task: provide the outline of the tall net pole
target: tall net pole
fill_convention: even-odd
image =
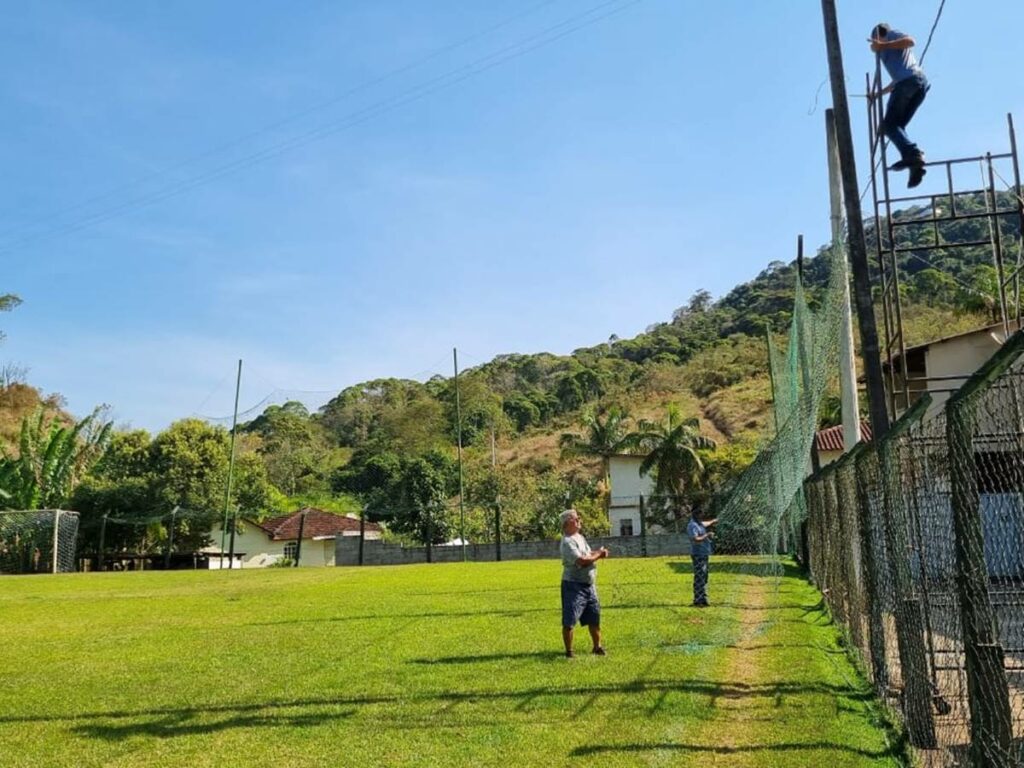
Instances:
[[[467,561],[467,555],[465,533],[464,482],[462,450],[462,431],[461,408],[459,384],[459,372],[457,354],[457,349],[453,347],[454,382],[455,388],[457,431],[457,447],[459,487],[460,533],[461,548],[463,561]]]
[[[233,470],[235,455],[235,444],[242,365],[241,358],[238,362],[234,407],[230,437],[230,446],[228,475],[226,484],[220,555],[220,568],[223,569],[225,538],[227,530],[233,474]],[[231,547],[232,551],[229,564],[229,568],[233,566],[234,525],[232,526],[231,539]]]

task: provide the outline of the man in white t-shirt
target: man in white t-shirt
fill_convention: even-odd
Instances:
[[[560,552],[563,565],[563,573],[561,585],[562,619],[562,631],[566,657],[573,658],[574,628],[577,622],[588,627],[593,643],[593,654],[605,656],[605,650],[601,643],[600,620],[600,606],[595,589],[596,561],[608,557],[609,551],[605,546],[593,552],[580,532],[580,519],[575,509],[564,510],[560,517],[563,534],[560,546]]]

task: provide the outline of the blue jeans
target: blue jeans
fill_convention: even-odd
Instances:
[[[888,101],[882,123],[882,129],[885,135],[898,150],[903,161],[918,157],[921,153],[916,144],[911,141],[905,129],[924,100],[930,86],[925,76],[921,74],[907,78],[896,83]]]
[[[692,555],[693,575],[693,592],[695,604],[707,603],[707,587],[709,559],[707,555]]]

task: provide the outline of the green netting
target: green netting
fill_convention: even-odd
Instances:
[[[829,280],[814,310],[809,305],[803,287],[798,279],[787,343],[784,350],[778,350],[769,338],[769,357],[772,368],[775,434],[764,446],[750,467],[719,499],[717,513],[725,533],[742,529],[750,538],[752,547],[760,554],[768,556],[768,567],[780,568],[779,554],[798,551],[801,539],[801,526],[806,514],[805,500],[800,488],[808,472],[820,403],[835,375],[839,357],[843,304],[848,273],[844,246],[837,244],[829,253]]]

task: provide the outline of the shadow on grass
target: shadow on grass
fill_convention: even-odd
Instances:
[[[778,682],[758,684],[727,682],[664,679],[602,684],[534,687],[508,691],[443,691],[394,695],[374,695],[273,699],[244,703],[163,707],[75,713],[66,715],[0,715],[0,724],[60,723],[65,721],[80,732],[101,737],[118,732],[122,737],[133,733],[173,735],[175,727],[184,733],[238,727],[249,724],[282,725],[294,724],[296,718],[307,718],[306,724],[353,716],[361,707],[435,704],[446,709],[458,704],[503,701],[515,704],[517,709],[523,709],[533,701],[550,697],[595,699],[601,696],[676,693],[708,696],[713,699],[771,698],[817,694],[857,701],[872,699],[870,689],[856,689],[824,682],[812,683]],[[287,714],[289,709],[340,707],[339,713]],[[217,714],[229,715],[225,720],[211,723],[188,722],[202,716],[208,717]],[[165,718],[160,722],[111,724],[101,721],[136,720],[141,718]],[[95,726],[88,721],[100,721]]]
[[[636,744],[597,745],[575,748],[569,755],[573,757],[590,757],[607,754],[670,751],[724,755],[765,752],[779,752],[828,751],[850,753],[870,758],[897,758],[902,752],[896,745],[883,750],[873,750],[855,747],[837,742],[809,742],[807,743],[785,743],[731,747],[678,743]]]
[[[203,709],[175,711],[154,721],[139,723],[121,723],[109,724],[97,722],[74,727],[73,731],[79,735],[107,741],[119,741],[135,736],[146,736],[156,738],[172,738],[184,736],[203,735],[239,728],[274,727],[302,727],[317,726],[329,721],[349,718],[357,712],[356,708],[334,713],[238,715],[204,723],[198,719],[207,714]]]
[[[249,622],[245,626],[274,626],[296,624],[326,623],[366,621],[423,619],[441,619],[487,617],[521,618],[527,614],[536,613],[557,613],[557,603],[553,607],[529,608],[510,610],[452,611],[432,611],[405,613],[362,614],[347,616],[336,616],[317,618],[287,619],[264,622]]]
[[[770,578],[803,578],[801,571],[796,565],[783,561],[773,562],[769,561],[745,563],[719,559],[712,555],[709,561],[709,573],[713,579],[715,573]],[[676,573],[693,575],[692,561],[669,561],[666,565]]]
[[[539,652],[530,652],[499,654],[489,654],[454,656],[431,658],[421,658],[409,660],[407,663],[421,665],[451,665],[496,662],[506,662],[520,660],[561,660],[564,656],[564,652],[558,651],[543,651]]]
[[[552,600],[549,606],[508,610],[450,611],[432,611],[384,614],[360,614],[348,616],[333,616],[318,618],[285,619],[265,622],[249,622],[244,626],[275,626],[364,621],[394,621],[420,619],[449,619],[486,617],[491,618],[523,618],[530,614],[549,614],[560,616],[557,588],[550,589]],[[693,607],[687,602],[671,603],[658,602],[644,603],[615,603],[602,600],[603,610],[639,610],[668,609],[675,610]]]

